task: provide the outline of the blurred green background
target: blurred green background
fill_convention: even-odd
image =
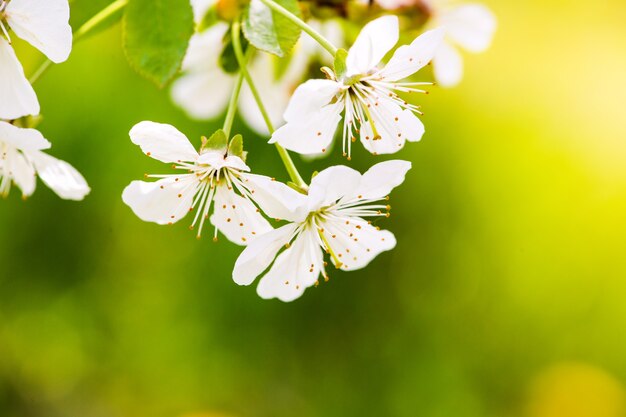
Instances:
[[[421,143],[407,146],[397,157],[412,160],[414,167],[404,185],[392,195],[393,216],[382,224],[398,236],[398,249],[380,256],[364,271],[331,274],[331,280],[291,304],[258,299],[254,287],[240,288],[231,281],[231,267],[241,249],[225,242],[197,241],[184,222],[168,228],[141,222],[120,199],[122,188],[145,172],[159,172],[167,167],[144,156],[129,140],[128,131],[137,121],[150,120],[174,124],[196,141],[217,125],[190,121],[171,105],[168,95],[133,73],[123,58],[119,26],[78,44],[67,63],[53,67],[36,86],[45,118],[39,129],[53,142],[52,154],[73,163],[86,177],[94,190],[84,203],[64,202],[43,186],[25,203],[16,189],[0,208],[0,417],[379,417],[617,417],[626,415],[626,220],[626,125],[623,114],[626,95],[626,4],[621,0],[592,1],[486,1],[500,19],[494,46],[485,55],[466,55],[466,76],[461,87],[450,90],[434,88],[430,96],[419,98],[424,105],[427,134]],[[286,180],[275,152],[240,124],[254,170]],[[29,74],[42,57],[17,44]],[[362,171],[378,160],[360,150],[352,164]],[[333,158],[312,164],[297,162],[306,172],[343,161]]]

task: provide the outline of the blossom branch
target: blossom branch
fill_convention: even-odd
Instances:
[[[240,73],[245,79],[260,111],[270,134],[273,134],[275,130],[265,106],[253,80],[247,69],[247,61],[242,49],[240,35],[240,24],[237,19],[232,26],[232,40],[234,52],[240,68]],[[302,190],[307,190],[307,184],[302,178],[298,170],[290,156],[287,150],[277,143],[275,145],[278,153],[293,183],[297,185]],[[249,51],[253,51],[251,45]]]

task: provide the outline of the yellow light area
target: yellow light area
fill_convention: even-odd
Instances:
[[[553,366],[541,373],[533,383],[531,387],[526,417],[623,417],[626,413],[626,398],[623,385],[607,372],[597,367],[582,363],[564,363]]]

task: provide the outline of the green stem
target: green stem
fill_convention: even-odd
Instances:
[[[108,6],[103,9],[82,25],[74,34],[74,42],[80,41],[83,37],[87,35],[99,25],[114,14],[124,8],[127,4],[129,0],[117,0]]]
[[[240,37],[240,24],[237,19],[232,26],[232,40],[234,52],[240,68],[240,74],[242,74],[246,81],[261,113],[270,134],[274,134],[274,128],[266,108],[263,103],[261,97],[255,84],[247,69],[247,61],[242,49]],[[276,142],[275,146],[282,161],[290,177],[291,181],[304,191],[308,189],[306,182],[302,178],[298,170],[290,156],[287,150]],[[254,50],[251,46],[248,53]]]
[[[337,48],[322,35],[301,19],[288,10],[272,0],[261,0],[261,2],[271,9],[282,15],[293,23],[298,26],[321,45],[323,47],[324,47],[334,58],[337,52]]]
[[[116,0],[116,1],[107,6],[82,25],[73,35],[73,42],[76,43],[95,29],[107,19],[122,9],[127,5],[128,0]],[[29,79],[30,83],[33,84],[44,74],[51,65],[52,62],[48,59],[46,59]]]
[[[241,90],[245,76],[244,71],[240,70],[231,96],[227,111],[224,122],[223,129],[225,133],[227,138],[230,138],[230,134],[234,120],[237,111],[237,107]],[[251,55],[250,51],[245,57],[241,57],[245,65],[248,61]]]

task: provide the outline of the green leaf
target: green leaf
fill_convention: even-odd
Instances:
[[[224,131],[221,129],[213,133],[209,139],[203,138],[202,150],[219,151],[225,153],[228,147],[228,139]]]
[[[240,157],[240,158],[244,159],[243,140],[243,138],[241,134],[236,134],[232,139],[229,145],[228,150],[228,154],[234,156]]]
[[[254,47],[281,57],[285,56],[296,44],[301,33],[301,29],[282,15],[273,11],[262,3],[261,0],[251,0],[246,12],[243,27],[243,31],[245,36]],[[297,0],[274,0],[280,5],[298,17],[301,17],[301,12],[299,8]]]
[[[347,70],[346,61],[348,55],[348,51],[342,48],[337,50],[334,62],[334,70],[336,75],[340,79],[345,75]]]
[[[193,13],[189,0],[130,0],[124,15],[124,46],[126,57],[130,64],[138,73],[162,87],[175,76],[181,66],[191,37],[194,31]]]

